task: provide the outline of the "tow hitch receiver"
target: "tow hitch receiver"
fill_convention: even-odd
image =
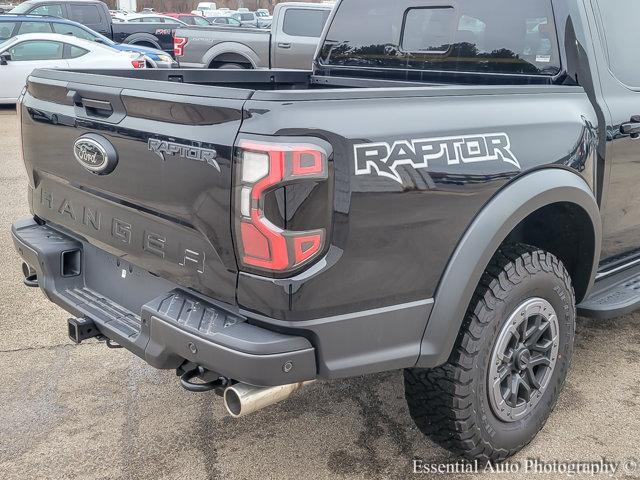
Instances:
[[[84,340],[102,335],[93,321],[85,318],[70,318],[68,321],[68,333],[69,337],[74,343],[79,344]]]
[[[191,392],[204,392],[213,391],[219,396],[223,396],[224,390],[230,384],[230,380],[212,371],[208,371],[202,367],[195,365],[190,362],[187,362],[176,370],[176,374],[180,377],[181,384],[184,389]]]

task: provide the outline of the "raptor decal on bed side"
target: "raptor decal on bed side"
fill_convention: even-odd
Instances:
[[[397,141],[391,144],[385,142],[358,144],[354,145],[355,165],[355,175],[376,174],[393,180],[402,184],[402,179],[398,171],[399,166],[409,166],[415,169],[423,169],[428,168],[431,162],[442,160],[446,161],[448,165],[454,165],[493,161],[502,161],[521,169],[519,162],[511,149],[511,143],[509,137],[506,133],[490,133],[473,135],[405,140]]]

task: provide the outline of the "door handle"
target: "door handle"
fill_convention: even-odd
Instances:
[[[636,115],[631,118],[630,122],[625,123],[620,126],[620,132],[625,135],[629,135],[633,138],[640,138],[640,115]]]
[[[290,49],[291,48],[291,44],[289,43],[279,43],[277,44],[278,48],[286,49]]]

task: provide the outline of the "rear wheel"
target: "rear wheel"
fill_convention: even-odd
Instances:
[[[501,461],[526,446],[543,426],[554,407],[567,374],[572,356],[575,327],[575,299],[570,277],[561,261],[549,253],[529,246],[518,244],[503,247],[495,256],[477,288],[453,351],[447,363],[435,369],[409,369],[405,371],[405,393],[411,416],[422,432],[447,449],[471,459]]]
[[[130,44],[132,45],[144,47],[158,49],[158,46],[153,44],[149,42],[144,41],[140,41],[138,42],[134,42]]]
[[[241,64],[237,63],[224,63],[217,65],[213,68],[222,69],[227,69],[236,70],[244,69],[248,68]]]

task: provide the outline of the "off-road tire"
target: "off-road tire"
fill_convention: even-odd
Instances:
[[[245,67],[243,64],[232,62],[226,62],[222,64],[214,68],[216,68],[222,70],[241,70],[246,69],[249,67]]]
[[[481,461],[500,461],[514,454],[529,444],[546,422],[556,403],[565,380],[572,359],[576,317],[575,298],[570,277],[562,262],[552,254],[528,245],[515,244],[504,246],[497,252],[483,276],[474,294],[454,348],[447,363],[437,368],[429,369],[408,369],[404,371],[405,394],[411,416],[420,430],[438,444],[460,456]],[[510,315],[517,306],[533,296],[547,300],[557,312],[559,346],[556,364],[546,389],[542,392],[540,401],[521,419],[511,423],[502,421],[495,414],[490,403],[488,383],[489,362],[498,336]]]

